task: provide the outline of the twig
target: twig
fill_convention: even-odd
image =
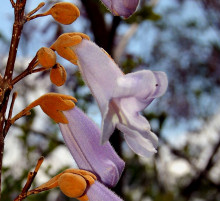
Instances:
[[[41,72],[47,70],[46,68],[42,67],[40,68],[39,68],[32,70],[32,74],[33,73]]]
[[[190,197],[193,192],[197,190],[200,186],[202,179],[207,176],[208,172],[210,171],[214,164],[214,160],[215,156],[218,151],[220,147],[220,138],[219,140],[215,145],[211,154],[207,162],[205,167],[198,173],[196,177],[194,177],[190,183],[186,187],[182,189],[182,195],[183,195],[188,198]]]
[[[2,92],[0,96],[0,193],[1,191],[1,175],[2,163],[4,147],[4,133],[5,119],[5,115],[7,108],[8,101],[12,88],[11,82],[14,69],[15,60],[16,58],[18,45],[20,40],[20,38],[24,23],[25,23],[24,18],[24,13],[26,2],[26,0],[17,0],[16,3],[12,0],[10,0],[11,4],[14,9],[15,16],[15,20],[13,26],[12,37],[10,47],[9,54],[3,79],[0,80],[0,87],[2,90]],[[1,196],[0,194],[0,198],[1,200]]]
[[[22,190],[21,194],[20,194],[13,200],[16,201],[21,201],[27,197],[28,195],[28,191],[30,188],[40,167],[43,162],[44,158],[45,157],[41,156],[38,161],[36,166],[34,172],[29,172],[27,180],[25,185]]]
[[[25,20],[30,21],[36,18],[40,17],[44,17],[45,15],[43,12],[42,14],[38,14],[27,18],[27,19]]]
[[[12,86],[28,75],[32,73],[32,70],[36,67],[37,63],[37,55],[35,55],[35,56],[29,64],[26,70],[24,71],[16,77],[11,81]]]
[[[12,0],[10,0],[11,4],[14,9],[15,6],[15,2]]]
[[[34,14],[46,4],[43,2],[41,2],[37,7],[26,15],[26,18],[28,18]]]
[[[12,98],[12,100],[8,116],[8,118],[5,125],[4,130],[4,136],[5,138],[11,125],[10,121],[12,116],[13,109],[15,100],[17,96],[17,92],[14,92]]]

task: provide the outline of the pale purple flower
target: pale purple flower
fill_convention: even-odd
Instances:
[[[100,145],[99,141],[100,141],[101,134],[100,130],[91,119],[86,116],[79,108],[75,107],[71,110],[67,111],[63,111],[69,123],[65,124],[60,123],[59,125],[65,142],[77,164],[79,168],[89,171],[95,174],[98,178],[98,180],[107,186],[111,187],[116,185],[119,179],[124,168],[125,163],[117,154],[112,147],[108,141],[105,145]]]
[[[103,4],[115,15],[118,16],[122,16],[126,18],[127,18],[134,13],[138,5],[139,1],[140,0],[102,0]]]
[[[144,70],[124,75],[115,62],[100,48],[93,42],[83,39],[83,41],[78,45],[71,47],[74,52],[76,53],[78,60],[77,62],[83,78],[86,83],[89,87],[98,104],[102,114],[102,130],[101,143],[108,141],[115,128],[116,127],[124,133],[124,136],[127,143],[133,151],[142,156],[148,157],[156,152],[157,142],[158,140],[156,135],[150,131],[150,127],[149,122],[139,113],[156,98],[164,94],[167,88],[168,83],[166,74],[162,72],[155,72],[148,70]]]
[[[109,189],[104,186],[104,185],[97,181],[94,181],[96,182],[89,187],[91,188],[88,188],[87,193],[86,193],[89,198],[90,201],[122,201],[122,199],[120,198],[114,193]]]

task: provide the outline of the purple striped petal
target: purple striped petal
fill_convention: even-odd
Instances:
[[[68,111],[64,111],[64,114],[69,122],[68,124],[59,124],[62,134],[66,144],[69,149],[79,168],[89,171],[97,175],[98,179],[107,186],[111,187],[116,185],[119,179],[124,168],[125,163],[117,154],[112,147],[108,141],[105,145],[100,145],[100,138],[101,134],[99,129],[92,120],[87,117],[79,108],[75,107],[73,109]]]
[[[104,186],[104,185],[97,181],[95,181],[95,183],[91,185],[87,192],[87,195],[89,199],[89,201],[122,201],[122,199],[120,198],[114,193],[109,189]]]
[[[134,13],[136,9],[139,2],[139,0],[102,0],[103,4],[115,15],[118,16],[123,16],[123,17],[127,18]]]

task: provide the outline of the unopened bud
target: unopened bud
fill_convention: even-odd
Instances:
[[[37,53],[37,57],[40,64],[47,69],[51,68],[52,67],[56,64],[56,56],[55,52],[51,49],[46,47],[43,47],[39,49]]]
[[[58,63],[51,69],[50,74],[50,78],[51,82],[57,86],[61,86],[65,83],[66,79],[67,76],[66,71],[64,67]]]
[[[66,59],[72,63],[75,64],[77,64],[77,57],[75,53],[71,48],[80,43],[84,39],[90,40],[89,36],[88,36],[85,34],[77,32],[72,32],[74,33],[65,33],[59,36],[57,40],[52,44],[50,48],[57,52],[60,56]]]
[[[58,184],[60,188],[61,191],[67,196],[71,198],[76,198],[80,197],[84,194],[87,187],[87,183],[84,177],[81,176],[77,174],[69,173],[64,173],[63,176],[62,174],[58,180]]]
[[[53,18],[58,22],[64,24],[70,24],[74,22],[80,15],[80,11],[79,10],[74,4],[66,2],[59,2],[61,3],[56,3],[52,8],[45,13],[45,15],[52,15]]]

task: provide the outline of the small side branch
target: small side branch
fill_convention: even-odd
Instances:
[[[3,131],[4,135],[5,138],[11,125],[11,120],[14,104],[15,100],[17,96],[17,92],[14,92],[12,98],[12,100],[8,116],[8,118],[5,125],[4,129],[4,133]]]
[[[33,15],[34,14],[44,6],[46,4],[43,2],[41,2],[37,7],[26,15],[27,18]]]
[[[14,9],[15,6],[15,2],[12,0],[10,0],[11,4]]]
[[[28,75],[32,73],[32,71],[37,65],[37,55],[36,55],[29,64],[26,70],[24,71],[19,75],[12,80],[11,83],[12,86]]]
[[[30,188],[35,178],[40,167],[43,162],[44,158],[45,157],[41,156],[38,161],[36,166],[34,172],[29,172],[27,180],[25,185],[22,190],[21,194],[17,196],[14,200],[15,201],[21,201],[25,199],[28,195],[28,193],[27,195],[28,191]]]

